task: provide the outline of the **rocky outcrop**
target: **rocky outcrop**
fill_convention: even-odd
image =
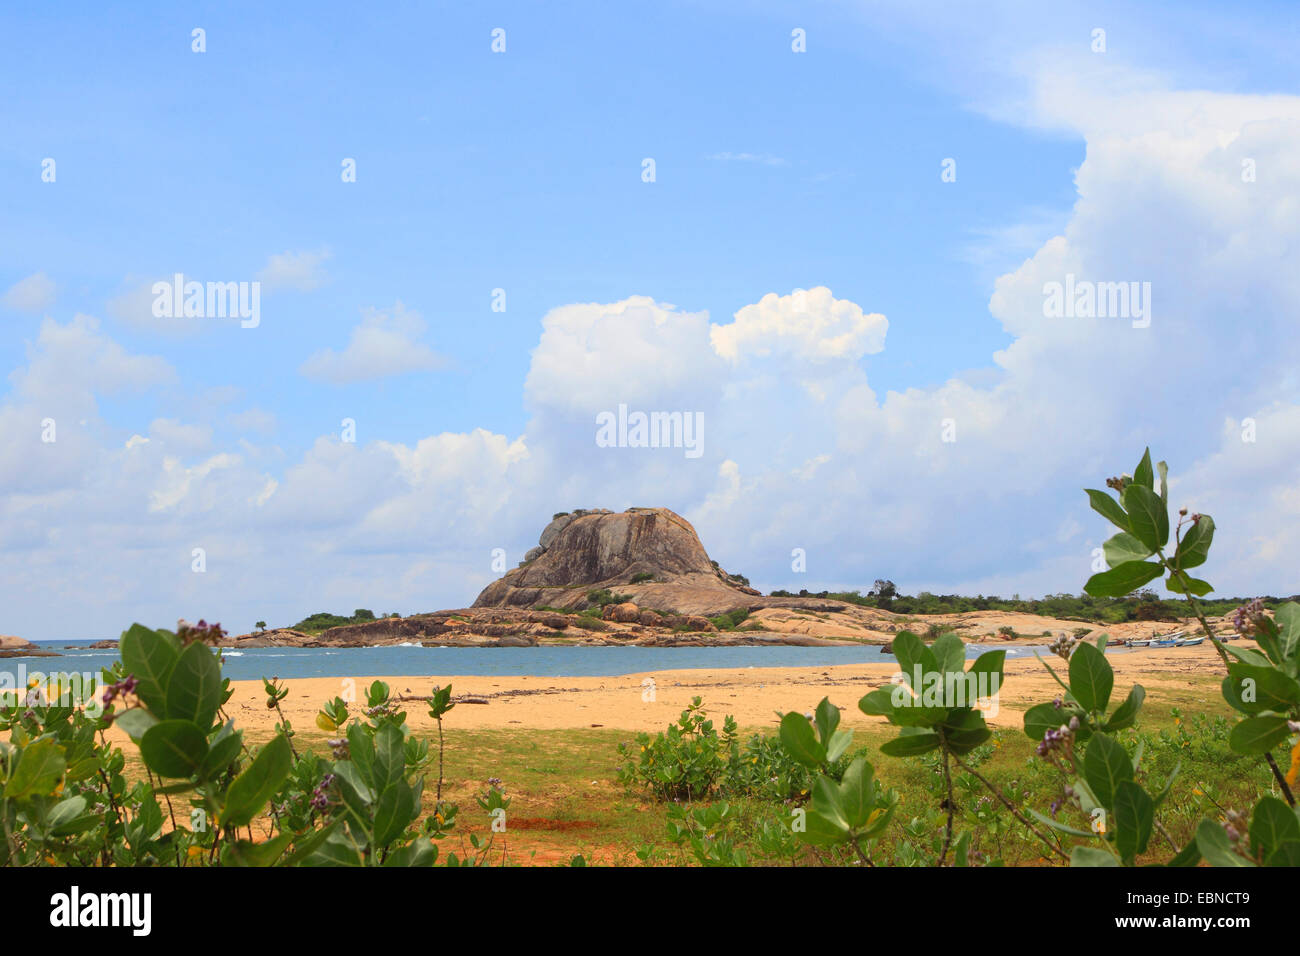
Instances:
[[[483,590],[472,607],[551,607],[576,610],[589,606],[588,592],[605,589],[625,596],[640,610],[659,610],[685,615],[711,616],[750,606],[760,593],[727,575],[711,561],[692,525],[679,515],[666,508],[635,508],[622,512],[580,510],[555,516],[541,533],[538,546],[528,552],[520,566]]]
[[[56,652],[44,649],[34,643],[13,635],[0,635],[0,658],[27,657],[48,657],[61,656]]]

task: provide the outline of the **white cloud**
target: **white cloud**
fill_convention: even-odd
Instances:
[[[205,451],[211,447],[213,432],[211,426],[198,424],[184,424],[174,419],[158,418],[149,425],[149,439],[160,442],[162,446],[171,451],[183,454],[192,454]]]
[[[55,283],[43,272],[38,272],[19,281],[11,286],[0,300],[0,304],[6,308],[21,312],[38,313],[46,311],[55,301],[57,289]]]
[[[268,434],[274,431],[277,426],[277,419],[274,414],[259,408],[251,408],[240,412],[231,414],[226,417],[226,422],[231,428],[241,431]]]
[[[289,251],[271,255],[265,267],[258,273],[257,278],[268,291],[279,289],[291,289],[303,292],[311,291],[323,284],[328,278],[323,269],[324,262],[332,256],[328,248],[317,251]]]
[[[766,294],[758,303],[739,309],[730,325],[714,325],[709,332],[713,348],[721,357],[734,362],[745,356],[787,355],[799,361],[855,360],[883,350],[888,320],[879,313],[865,314],[860,306],[847,300],[835,300],[829,288],[817,287],[809,290],[797,290],[789,295]]]
[[[425,331],[426,325],[418,313],[406,308],[399,300],[391,311],[365,310],[362,323],[353,328],[348,345],[339,353],[327,348],[314,353],[300,367],[299,371],[306,377],[335,384],[345,384],[416,372],[436,370],[446,364],[445,359],[426,345],[415,340]]]

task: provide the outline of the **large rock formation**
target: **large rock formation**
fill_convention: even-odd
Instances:
[[[46,657],[61,656],[56,652],[44,649],[29,641],[13,635],[0,635],[0,658],[25,657]]]
[[[665,508],[633,508],[624,512],[580,511],[557,515],[541,534],[538,547],[530,550],[520,566],[486,588],[475,601],[473,607],[553,607],[571,609],[587,606],[589,591],[603,589],[627,596],[638,608],[650,608],[687,615],[714,615],[755,605],[758,592],[731,578],[711,561],[692,525],[679,515]]]

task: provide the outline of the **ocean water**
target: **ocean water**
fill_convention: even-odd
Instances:
[[[224,675],[231,679],[404,676],[418,677],[473,676],[616,676],[661,670],[825,666],[894,660],[878,647],[865,645],[818,647],[686,647],[550,646],[519,648],[475,648],[429,647],[417,645],[351,648],[263,648],[225,651]],[[118,659],[115,651],[75,647],[71,642],[46,642],[41,647],[59,652],[60,658],[0,658],[0,672],[22,664],[28,673],[94,672]],[[968,644],[966,657],[973,658],[991,647]],[[1008,657],[1026,656],[1033,651],[1022,647],[1009,647]]]

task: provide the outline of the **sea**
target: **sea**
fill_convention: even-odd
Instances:
[[[485,676],[608,677],[667,670],[784,667],[809,667],[893,661],[879,646],[862,645],[813,647],[775,646],[706,647],[550,646],[507,648],[428,647],[416,645],[346,648],[254,648],[224,651],[224,675],[233,680],[399,676]],[[117,651],[85,647],[90,641],[39,641],[41,648],[59,653],[60,657],[0,658],[0,672],[22,664],[28,673],[95,672],[117,660]],[[997,648],[972,644],[965,648],[970,659],[990,649],[1006,649],[1008,658],[1032,655],[1033,648],[1020,647]]]

